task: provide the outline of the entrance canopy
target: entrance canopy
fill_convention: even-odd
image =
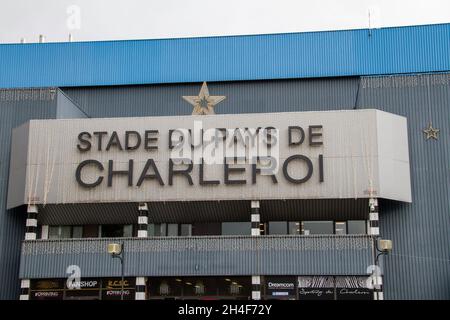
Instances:
[[[375,197],[411,202],[410,175],[406,118],[381,111],[368,109],[348,111],[239,114],[199,116],[155,117],[97,119],[32,120],[15,129],[13,134],[7,208],[11,208],[24,204],[52,204],[105,203],[246,200],[333,199],[355,199]]]

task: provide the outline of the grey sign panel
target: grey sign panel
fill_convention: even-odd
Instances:
[[[25,127],[15,129],[13,137],[13,148],[27,148],[21,152],[13,152],[11,162],[22,166],[22,171],[15,169],[11,174],[9,184],[15,195],[9,195],[8,208],[27,203],[51,204],[105,202],[182,201],[273,199],[334,199],[378,197],[411,202],[407,128],[406,118],[377,110],[356,110],[351,111],[301,112],[227,115],[93,119],[35,120],[29,122],[28,145],[22,143]],[[205,134],[209,129],[228,128],[231,136],[235,128],[261,128],[265,138],[272,142],[271,155],[275,157],[279,166],[274,178],[259,173],[255,174],[249,161],[231,164],[217,163],[207,163],[203,167],[198,164],[200,157],[208,159],[208,149],[204,149],[202,154],[196,153],[194,164],[189,174],[170,174],[169,160],[174,158],[174,151],[169,148],[169,131],[177,129],[190,129],[193,134],[199,131],[200,126]],[[137,131],[141,138],[141,145],[135,149],[125,150],[126,131]],[[157,149],[144,149],[145,131],[156,130],[146,135],[157,140],[147,140],[148,146],[157,146]],[[144,179],[139,186],[140,176],[155,174],[156,169],[161,179]],[[132,176],[125,174],[112,174],[110,186],[107,171],[132,171]],[[264,129],[270,127],[278,128],[278,137],[273,130],[271,138]],[[27,154],[26,164],[14,157],[19,154]],[[186,169],[188,166],[175,163],[172,171]],[[129,147],[137,144],[138,137],[131,135]],[[303,142],[289,145],[289,127],[298,127],[292,129],[291,142]],[[237,149],[228,145],[224,155],[229,156],[228,151]],[[81,137],[88,142],[82,142],[78,135],[83,132],[87,132]],[[84,166],[80,166],[85,160],[94,160]],[[100,182],[94,187],[82,186],[95,183]],[[223,155],[216,155],[216,160],[223,159]],[[80,174],[78,182],[76,176],[77,168]],[[144,170],[150,159],[154,161]],[[213,179],[216,184],[205,184]],[[178,137],[175,131],[172,141]],[[98,135],[102,135],[100,147]],[[246,156],[250,159],[251,155],[247,150]],[[241,180],[240,184],[229,181]],[[130,170],[130,159],[133,163]]]
[[[26,188],[25,184],[27,180],[28,150],[29,140],[29,121],[12,130],[12,139],[14,142],[11,146],[11,158],[9,174],[9,182],[7,204],[12,203],[19,205],[23,203],[24,199],[24,192]]]

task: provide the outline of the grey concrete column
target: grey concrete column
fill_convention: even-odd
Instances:
[[[260,205],[259,201],[251,201],[251,235],[254,236],[260,236],[260,216],[259,209]],[[261,276],[259,275],[252,275],[252,300],[260,300],[261,298]]]
[[[369,201],[369,223],[368,234],[371,235],[375,236],[379,236],[380,232],[379,231],[379,222],[378,203],[378,199],[374,198],[370,198]]]
[[[136,285],[135,300],[144,300],[146,299],[145,294],[145,290],[146,278],[144,277],[136,277]]]
[[[138,208],[139,212],[138,221],[138,238],[146,238],[148,235],[148,207],[146,203],[141,203]]]
[[[138,238],[148,238],[148,207],[146,203],[140,203],[138,207],[139,212],[138,221]],[[135,300],[145,300],[145,285],[146,281],[145,277],[136,277]]]
[[[23,300],[29,300],[30,294],[30,280],[28,279],[22,279],[21,282],[21,287],[20,298],[18,299]]]
[[[252,300],[261,300],[261,276],[252,276]]]
[[[373,236],[374,249],[373,247],[375,261],[378,253],[377,250],[377,242],[379,238],[380,234],[379,223],[379,215],[378,198],[369,198],[369,213],[368,230],[368,234]],[[383,294],[382,275],[378,274],[379,268],[377,264],[377,270],[374,269],[377,274],[372,275],[374,282],[374,300],[383,300]]]
[[[37,236],[37,217],[38,209],[36,205],[28,205],[27,210],[26,230],[25,235],[25,240],[36,240]]]
[[[259,201],[251,201],[251,235],[254,236],[259,236],[260,234],[260,220],[259,205]]]
[[[26,228],[25,233],[25,241],[36,240],[37,238],[37,216],[38,210],[37,205],[28,205],[27,210]],[[30,294],[30,279],[21,279],[21,290],[19,300],[29,300]]]

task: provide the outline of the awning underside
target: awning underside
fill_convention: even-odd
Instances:
[[[274,200],[260,201],[260,209],[261,221],[289,221],[312,220],[366,220],[368,213],[368,199],[321,199],[319,200]],[[250,221],[251,207],[251,201],[205,201],[175,202],[148,202],[149,223],[170,223],[215,222],[238,221]],[[107,224],[136,224],[138,219],[138,203],[103,203],[69,204],[59,205],[49,204],[45,206],[39,206],[38,220],[40,224],[49,225]]]

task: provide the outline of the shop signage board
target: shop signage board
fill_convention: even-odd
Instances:
[[[373,290],[368,287],[368,276],[298,276],[298,296],[299,300],[373,300]]]
[[[296,297],[296,292],[297,288],[296,277],[278,276],[271,277],[265,277],[265,294],[267,299],[292,299]]]
[[[303,112],[244,114],[171,117],[112,118],[108,119],[33,120],[13,130],[8,200],[8,209],[23,204],[49,204],[157,201],[204,201],[213,200],[365,198],[372,196],[411,202],[410,177],[406,118],[377,110],[368,109],[349,111]]]

